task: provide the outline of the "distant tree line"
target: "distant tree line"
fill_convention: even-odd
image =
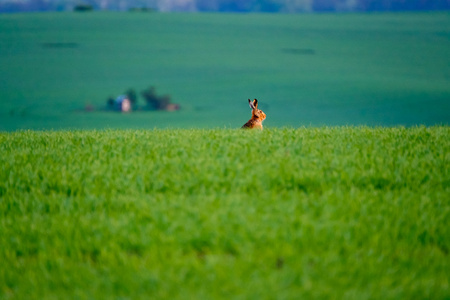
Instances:
[[[82,7],[91,7],[95,10],[142,11],[185,11],[250,12],[281,12],[288,13],[311,12],[326,12],[359,11],[363,12],[372,11],[408,11],[431,10],[450,10],[450,0],[129,0],[127,1],[119,0],[7,0],[2,0],[0,3],[0,12],[31,11],[59,11],[76,10]]]

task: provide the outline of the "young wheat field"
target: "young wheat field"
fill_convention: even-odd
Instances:
[[[266,129],[262,132],[231,129],[63,131],[22,131],[0,134],[0,299],[448,299],[450,295],[449,283],[450,215],[450,129],[446,126],[402,128],[336,127]]]

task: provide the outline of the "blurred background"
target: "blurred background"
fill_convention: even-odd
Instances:
[[[226,12],[283,12],[288,13],[311,12],[337,12],[360,11],[364,12],[369,11],[393,11],[448,10],[450,6],[449,0],[0,0],[0,8],[2,12],[33,11],[71,11],[76,7],[85,6],[89,6],[93,9],[98,10],[110,10],[123,11],[133,9],[151,9],[166,12],[175,11],[190,12],[203,11]]]
[[[343,125],[402,126],[449,124],[450,117],[450,0],[247,0],[131,0],[62,1],[58,0],[0,0],[0,132],[24,129],[179,128],[240,128],[250,116],[247,98],[257,98],[267,115],[265,127]]]

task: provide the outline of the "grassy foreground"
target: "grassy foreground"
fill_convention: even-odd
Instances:
[[[384,128],[352,127],[322,127],[324,128],[268,129],[262,132],[220,129],[210,130],[156,130],[31,132],[0,133],[0,299],[305,299],[315,298],[368,299],[449,299],[450,199],[450,127]]]

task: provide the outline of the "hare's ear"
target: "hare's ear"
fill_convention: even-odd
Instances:
[[[257,109],[258,105],[258,100],[256,99],[254,99],[253,102],[254,109]]]
[[[253,103],[250,99],[248,99],[250,108],[253,109],[255,109],[255,107]]]

